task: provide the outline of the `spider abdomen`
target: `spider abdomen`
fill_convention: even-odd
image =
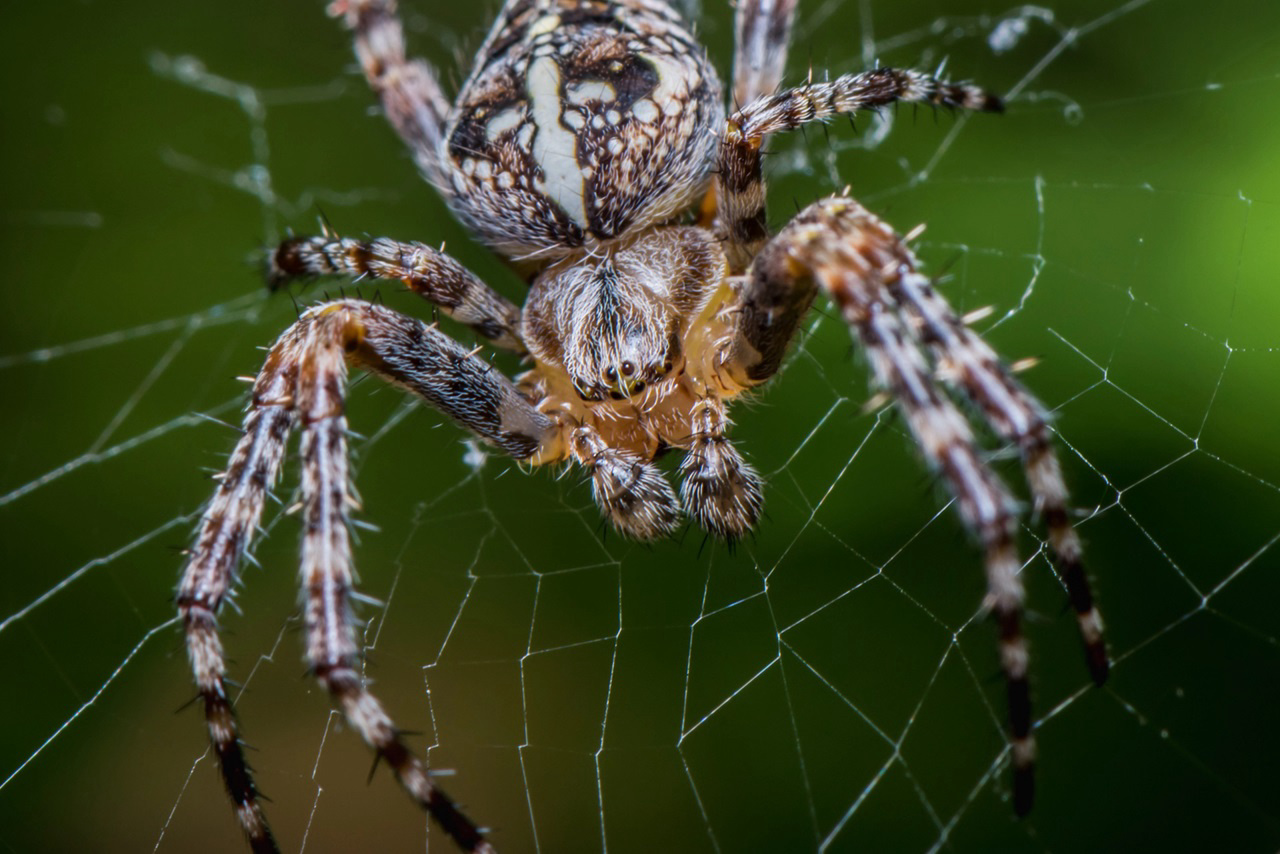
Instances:
[[[452,111],[440,157],[451,207],[484,240],[509,256],[549,259],[673,218],[705,190],[715,152],[716,133],[723,121],[721,84],[701,49],[666,5],[637,0],[608,4],[591,0],[512,3],[495,24]]]

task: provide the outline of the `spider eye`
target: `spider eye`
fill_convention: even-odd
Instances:
[[[673,361],[670,357],[664,362],[663,369],[663,373],[668,374],[672,371],[673,367]]]
[[[611,384],[615,384],[618,379],[618,372],[614,367],[610,366],[605,369],[604,374],[606,381]],[[626,371],[626,365],[630,363],[625,363],[623,368],[625,374]]]
[[[635,366],[629,361],[623,361],[620,367],[622,375],[628,377],[632,376],[635,371]]]
[[[646,384],[642,379],[632,385],[631,390],[633,394],[641,392],[646,388]]]

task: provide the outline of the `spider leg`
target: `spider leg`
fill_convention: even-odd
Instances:
[[[735,46],[733,94],[734,106],[746,105],[777,90],[782,80],[797,0],[744,0],[737,5],[735,16]]]
[[[267,491],[276,478],[288,435],[297,419],[289,400],[291,380],[280,370],[263,370],[255,385],[252,404],[244,423],[244,432],[220,478],[220,485],[201,521],[199,533],[180,581],[177,602],[183,622],[188,656],[203,703],[211,741],[225,785],[253,851],[261,853],[279,851],[261,808],[257,788],[245,759],[226,682],[226,666],[215,616],[233,584],[236,568],[256,531]]]
[[[387,119],[409,147],[418,166],[438,186],[448,186],[439,156],[445,121],[451,106],[439,85],[439,74],[423,60],[406,59],[403,27],[397,15],[394,0],[333,0],[328,7],[328,15],[341,19],[354,36],[356,55],[369,85],[379,97]]]
[[[817,284],[811,276],[800,276],[786,251],[757,254],[746,276],[734,279],[736,292],[734,334],[728,338],[720,354],[718,369],[726,386],[746,388],[765,382],[777,373],[791,341],[811,306],[817,292]]]
[[[535,410],[507,379],[437,329],[382,307],[354,300],[340,300],[308,310],[273,346],[256,381],[243,435],[203,519],[179,586],[178,605],[185,626],[187,647],[223,778],[254,851],[278,851],[262,812],[256,787],[244,758],[225,681],[225,665],[215,617],[259,522],[267,489],[276,477],[290,428],[300,425],[305,527],[302,551],[302,576],[308,660],[316,676],[337,700],[350,723],[392,768],[406,791],[466,850],[491,851],[480,830],[432,783],[422,762],[409,751],[380,702],[367,689],[359,670],[360,655],[350,603],[354,574],[348,532],[351,499],[346,458],[345,380],[349,361],[419,395],[484,438],[518,458],[530,458],[558,440],[559,432],[550,419]]]
[[[785,65],[797,0],[741,0],[736,4],[735,21],[735,46],[731,110],[776,91],[780,84]],[[713,228],[717,217],[718,186],[709,187],[700,205],[698,223],[704,228]]]
[[[759,518],[763,502],[761,480],[754,468],[746,463],[724,434],[729,423],[723,398],[711,396],[698,401],[692,408],[690,421],[693,433],[690,447],[681,465],[682,480],[680,494],[685,510],[699,526],[732,544],[753,530]]]
[[[919,329],[919,337],[930,345],[941,378],[977,404],[998,437],[1018,446],[1037,513],[1045,521],[1059,577],[1066,588],[1077,622],[1091,676],[1098,686],[1108,680],[1109,664],[1102,624],[1082,562],[1082,546],[1067,507],[1067,491],[1057,456],[1052,449],[1047,416],[1038,401],[1017,382],[985,341],[966,326],[942,296],[933,287],[928,278],[915,271],[915,258],[898,242],[901,276],[889,282],[889,291]],[[888,227],[864,212],[871,223],[880,228],[885,242],[898,240]]]
[[[837,115],[878,108],[899,101],[928,103],[937,106],[996,112],[1004,109],[1000,99],[975,86],[941,81],[917,71],[881,68],[861,73],[845,75],[828,82],[811,83],[761,97],[741,107],[728,118],[720,144],[715,181],[720,230],[733,271],[743,270],[768,239],[765,186],[762,173],[762,146],[768,134],[800,128],[807,123],[824,120]]]
[[[452,318],[470,327],[495,345],[521,352],[525,349],[520,337],[520,309],[446,254],[420,243],[405,243],[386,238],[360,240],[327,236],[295,237],[284,241],[272,255],[268,277],[271,288],[281,287],[291,279],[320,275],[334,275],[399,280],[416,293],[439,307]]]
[[[984,460],[967,420],[940,387],[923,348],[930,346],[943,381],[952,384],[979,406],[996,433],[1019,446],[1036,505],[1045,516],[1062,575],[1077,611],[1094,680],[1105,678],[1106,652],[1080,561],[1080,545],[1066,512],[1066,492],[1040,405],[1010,377],[991,350],[966,328],[918,270],[915,258],[894,232],[850,198],[832,197],[809,206],[757,255],[741,297],[744,306],[764,306],[763,311],[740,311],[740,342],[732,347],[724,367],[733,376],[768,378],[770,361],[762,357],[785,346],[770,339],[793,334],[792,310],[777,312],[780,322],[770,325],[768,306],[807,304],[816,283],[828,293],[868,352],[877,385],[892,393],[929,465],[939,471],[955,496],[962,519],[984,548],[988,590],[984,604],[998,623],[1000,657],[1007,686],[1015,811],[1026,815],[1034,799],[1034,742],[1027,671],[1028,653],[1021,626],[1024,593],[1019,577],[1020,563],[1013,540],[1018,515],[1012,497]],[[784,295],[790,290],[799,295],[788,302]]]
[[[594,427],[583,425],[574,429],[569,445],[570,456],[591,473],[594,500],[615,528],[625,535],[641,541],[652,541],[673,533],[680,521],[680,506],[674,491],[657,466],[637,453],[609,446]]]

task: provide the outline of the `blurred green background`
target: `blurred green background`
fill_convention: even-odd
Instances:
[[[772,218],[845,185],[903,230],[928,222],[919,250],[958,309],[996,308],[981,328],[1008,358],[1040,357],[1024,379],[1053,410],[1116,666],[1106,690],[1088,688],[1072,621],[1034,525],[1023,536],[1041,756],[1039,801],[1030,820],[1015,822],[1009,808],[994,630],[978,616],[982,564],[891,414],[865,414],[866,369],[838,320],[819,312],[781,379],[736,412],[738,442],[769,479],[766,522],[734,555],[690,532],[647,549],[603,534],[581,479],[520,471],[498,456],[473,469],[458,429],[373,382],[356,382],[350,407],[366,518],[379,530],[360,532],[361,589],[388,606],[368,609],[369,676],[457,797],[506,851],[873,851],[1276,850],[1280,843],[1277,731],[1280,472],[1274,425],[1280,413],[1280,157],[1280,6],[1235,0],[1074,0],[1017,9],[984,0],[804,2],[789,76],[856,70],[872,61],[948,70],[1013,95],[1007,116],[964,119],[911,109],[774,143]],[[315,4],[50,3],[7,9],[2,110],[4,297],[0,354],[0,535],[6,561],[0,606],[0,846],[13,851],[241,851],[240,835],[208,757],[199,711],[177,711],[193,693],[170,602],[183,544],[235,435],[245,375],[296,312],[290,297],[263,294],[254,253],[289,229],[311,233],[322,210],[339,231],[443,242],[468,266],[517,300],[522,287],[453,223],[372,107],[342,33]],[[304,674],[295,608],[296,520],[273,510],[236,610],[222,615],[235,676],[249,687],[238,708],[277,834],[287,850],[449,850],[382,769],[367,784],[370,756]],[[457,81],[497,2],[406,5],[413,44]],[[732,52],[728,4],[705,2],[700,32],[723,70]],[[428,307],[388,287],[388,304],[427,317]],[[997,464],[1022,489],[1007,454]]]

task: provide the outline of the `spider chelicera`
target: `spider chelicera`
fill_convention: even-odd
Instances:
[[[277,851],[237,734],[216,618],[252,537],[293,429],[301,430],[302,571],[307,662],[356,730],[454,841],[467,850],[492,850],[483,832],[438,788],[362,678],[354,620],[345,385],[352,365],[418,395],[497,448],[533,465],[576,462],[590,474],[595,501],[614,528],[640,541],[666,537],[687,517],[709,532],[731,542],[752,531],[762,510],[762,480],[726,438],[728,400],[771,379],[819,290],[829,296],[869,356],[876,384],[896,403],[927,462],[954,493],[959,513],[985,554],[988,608],[999,628],[999,653],[1007,685],[1014,807],[1024,815],[1032,805],[1034,755],[1013,499],[989,467],[952,395],[968,399],[998,437],[1016,447],[1076,615],[1093,679],[1106,680],[1108,660],[1043,409],[931,285],[903,238],[846,194],[815,202],[770,236],[760,149],[770,134],[901,101],[994,112],[1002,101],[974,86],[944,82],[914,71],[885,68],[779,89],[796,0],[739,0],[731,113],[715,70],[676,12],[663,0],[507,0],[452,106],[431,66],[405,57],[402,28],[391,0],[336,0],[328,10],[353,33],[358,60],[388,119],[455,214],[530,283],[523,309],[505,299],[447,255],[423,244],[320,236],[288,239],[271,256],[272,283],[327,274],[399,281],[493,345],[525,354],[532,367],[513,382],[435,327],[369,302],[344,298],[310,308],[276,341],[255,381],[243,432],[198,529],[177,593],[187,647],[223,779],[254,851]],[[668,448],[683,451],[678,495],[653,462]]]

